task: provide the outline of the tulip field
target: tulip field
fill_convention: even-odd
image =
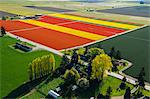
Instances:
[[[98,40],[102,40],[116,36],[119,34],[122,34],[129,30],[135,29],[140,27],[141,26],[137,24],[126,23],[122,23],[118,21],[113,21],[97,19],[84,17],[83,16],[79,16],[67,14],[54,13],[56,14],[42,15],[39,19],[35,20],[31,19],[25,20],[12,20],[2,21],[1,19],[0,25],[4,27],[5,27],[6,31],[19,37],[22,37],[31,41],[38,43],[56,50],[62,50],[75,47],[78,46],[82,46],[82,45],[97,41]]]

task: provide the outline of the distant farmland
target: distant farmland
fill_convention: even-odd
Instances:
[[[97,12],[111,13],[115,14],[128,15],[135,16],[146,17],[150,17],[149,11],[150,7],[150,6],[135,6],[131,7],[127,7],[117,8],[109,9],[101,10],[97,10]]]
[[[4,16],[15,16],[17,14],[7,13],[9,12],[0,11],[0,18]]]
[[[63,9],[61,8],[50,7],[46,7],[34,6],[24,6],[26,7],[34,9],[38,9],[43,10],[57,12],[72,12],[76,10]]]

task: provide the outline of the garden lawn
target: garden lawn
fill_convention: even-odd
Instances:
[[[64,80],[63,79],[59,77],[60,78],[55,78],[48,83],[47,84],[43,83],[44,84],[33,93],[30,95],[24,98],[27,99],[34,99],[43,98],[47,96],[48,95],[48,91],[51,90],[55,90],[55,88],[56,88],[62,83],[64,83]]]
[[[28,79],[28,75],[27,70],[29,62],[31,62],[34,58],[49,54],[50,54],[50,52],[42,50],[35,51],[26,53],[21,53],[10,47],[8,46],[15,44],[17,40],[8,36],[5,36],[0,38],[0,56],[1,60],[0,69],[1,70],[0,75],[1,81],[0,79],[1,87],[1,92],[0,97],[4,97],[5,96],[13,90],[18,87],[23,83],[27,81]],[[54,55],[56,60],[56,64],[58,67],[61,60],[60,56]]]
[[[106,95],[107,90],[109,86],[113,89],[112,90],[111,96],[119,96],[124,95],[125,91],[126,90],[122,90],[118,91],[115,89],[119,88],[120,83],[121,85],[121,80],[118,79],[110,76],[109,75],[106,79],[105,77],[101,84],[99,90],[100,88],[100,93],[104,95]],[[133,87],[134,86],[128,83],[126,83],[126,86],[130,87],[131,90]]]

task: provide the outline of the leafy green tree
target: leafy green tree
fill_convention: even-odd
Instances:
[[[107,76],[106,72],[110,70],[111,70],[112,66],[111,58],[106,54],[99,54],[101,55],[97,55],[93,60],[91,66],[92,66],[91,79],[95,79],[102,80],[103,78],[103,77]]]
[[[99,48],[90,48],[88,52],[88,54],[90,54],[92,59],[94,59],[97,55],[104,54],[105,54],[104,50]]]
[[[80,78],[79,80],[78,78],[77,85],[80,86],[82,88],[87,89],[89,86],[89,80],[88,80],[85,78]]]
[[[4,16],[2,16],[2,20],[6,20],[6,17]]]
[[[32,81],[33,79],[33,75],[32,64],[30,62],[28,71],[29,75],[29,80]]]
[[[54,55],[50,54],[49,63],[52,65],[49,65],[53,68],[51,68],[51,72],[53,72],[57,69],[56,68],[55,62],[56,64],[55,60]]]
[[[29,70],[28,68],[29,76],[30,81],[31,80],[39,78],[44,76],[48,74],[52,74],[55,70],[56,68],[55,63],[55,59],[53,55],[51,54],[49,55],[45,55],[41,57],[39,57],[35,59],[30,63],[29,64]]]
[[[69,71],[68,68],[63,76],[67,82],[74,83],[79,79],[80,79],[80,75],[76,69],[75,68],[71,68]]]
[[[79,48],[77,51],[78,54],[80,55],[84,55],[86,49],[84,48]]]

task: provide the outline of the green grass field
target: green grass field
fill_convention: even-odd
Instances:
[[[35,58],[40,56],[49,54],[50,52],[42,50],[36,51],[25,53],[21,53],[9,47],[9,45],[15,44],[17,40],[8,36],[5,36],[0,38],[0,53],[1,61],[0,68],[1,72],[0,70],[1,91],[0,93],[1,93],[0,97],[3,96],[5,96],[14,89],[28,80],[28,72],[27,74],[28,63],[32,61]],[[60,56],[55,55],[56,63],[57,61],[56,65],[58,66],[61,60]]]
[[[139,72],[140,72],[141,68],[144,67],[145,69],[146,74],[145,79],[146,81],[150,82],[149,73],[150,67],[149,62],[149,58],[150,52],[149,54],[150,44],[149,33],[150,33],[149,31],[150,27],[145,27],[145,28],[128,33],[120,36],[118,36],[108,40],[100,42],[100,43],[104,49],[108,52],[109,52],[112,46],[114,46],[116,50],[120,50],[123,58],[128,60],[133,63],[133,66],[127,70],[126,69],[125,73],[134,77],[137,77]]]
[[[120,83],[121,85],[121,80],[118,79],[110,76],[109,76],[103,80],[102,85],[101,83],[99,90],[100,88],[100,93],[103,93],[101,94],[106,95],[107,88],[110,86],[112,89],[111,97],[112,96],[119,96],[124,95],[125,91],[126,90],[122,90],[118,91],[115,89],[119,88]],[[132,87],[134,86],[128,83],[125,85],[131,88],[130,89],[134,88]]]

